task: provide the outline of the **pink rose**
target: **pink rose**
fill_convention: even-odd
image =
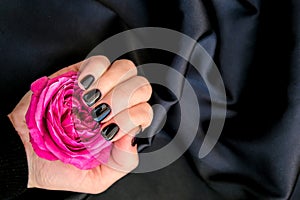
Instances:
[[[36,154],[41,157],[48,160],[61,160],[62,162],[71,164],[81,169],[90,169],[107,162],[110,155],[111,146],[111,142],[105,140],[100,133],[101,124],[94,121],[90,113],[91,109],[83,103],[82,98],[83,91],[77,86],[77,73],[72,71],[51,79],[47,77],[42,77],[31,84],[32,95],[30,105],[26,115],[26,120],[30,133],[30,141]]]

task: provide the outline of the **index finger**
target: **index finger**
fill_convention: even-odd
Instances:
[[[79,72],[80,70],[80,74],[78,78],[79,87],[82,89],[86,90],[109,68],[110,64],[110,62],[108,58],[104,56],[94,56],[84,61],[80,67]]]

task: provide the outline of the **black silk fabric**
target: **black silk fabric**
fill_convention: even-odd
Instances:
[[[52,0],[48,1],[28,0],[0,0],[0,54],[1,72],[0,76],[2,97],[1,104],[1,112],[9,113],[28,90],[31,82],[42,76],[51,74],[59,69],[84,59],[95,46],[109,37],[126,30],[141,27],[163,27],[179,31],[191,37],[204,47],[214,60],[222,76],[226,90],[227,104],[227,114],[224,128],[217,144],[209,155],[202,159],[197,156],[210,116],[210,105],[207,101],[207,92],[203,87],[205,80],[186,62],[174,54],[164,51],[149,49],[135,51],[123,56],[132,60],[138,65],[155,62],[168,65],[183,74],[197,93],[201,115],[199,132],[189,150],[171,165],[157,171],[139,174],[132,173],[120,180],[105,192],[97,195],[29,189],[19,199],[42,199],[52,194],[54,199],[65,199],[72,200],[87,199],[91,200],[136,199],[208,200],[237,199],[300,199],[299,163],[300,153],[300,1],[296,0],[275,1],[249,0],[75,0]],[[167,121],[161,132],[154,137],[138,141],[141,152],[154,150],[162,147],[173,139],[180,115],[176,99],[164,88],[153,85],[153,96],[150,103],[160,103],[169,111]]]

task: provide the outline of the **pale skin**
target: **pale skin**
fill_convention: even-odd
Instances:
[[[137,146],[131,146],[132,139],[136,133],[150,125],[153,117],[152,107],[147,103],[151,95],[152,90],[148,81],[144,78],[137,75],[136,67],[130,60],[119,60],[111,64],[107,58],[103,56],[96,56],[62,69],[48,77],[52,78],[72,70],[81,72],[78,78],[79,82],[88,74],[95,76],[95,82],[84,92],[87,92],[94,88],[100,89],[102,95],[101,99],[91,107],[95,107],[101,103],[106,103],[111,106],[112,111],[103,121],[105,126],[111,123],[116,123],[120,129],[116,136],[112,139],[113,145],[110,158],[108,163],[89,170],[81,170],[71,165],[62,163],[61,161],[48,161],[37,156],[33,150],[29,138],[29,132],[25,120],[25,115],[30,103],[31,92],[29,91],[21,100],[12,112],[8,116],[20,137],[24,145],[27,157],[28,167],[29,172],[28,177],[28,188],[41,188],[53,190],[62,190],[95,194],[103,192],[118,180],[133,170],[138,164]],[[82,85],[78,85],[84,89]]]

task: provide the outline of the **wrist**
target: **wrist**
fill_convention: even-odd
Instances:
[[[28,151],[28,148],[25,147],[26,151],[27,158],[28,164],[28,182],[27,187],[29,188],[33,188],[37,187],[37,186],[34,174],[33,171],[34,173],[34,168],[33,170],[34,166],[33,167],[32,162],[30,162],[32,158],[35,155],[31,155],[34,153],[32,149],[32,151]]]
[[[27,186],[28,182],[28,167],[26,154],[24,150],[24,146],[18,134],[16,133],[15,128],[12,123],[11,118],[4,114],[0,114],[0,121],[2,129],[1,130],[1,138],[4,145],[0,145],[0,150],[1,148],[0,155],[1,159],[0,164],[1,171],[0,188],[0,196],[12,195],[12,194],[16,196],[24,192]]]
[[[33,157],[32,153],[33,153],[32,147],[29,141],[29,131],[26,124],[24,120],[18,120],[18,119],[17,115],[13,112],[9,114],[6,116],[10,119],[9,120],[15,129],[21,139],[24,146],[25,151],[27,160],[28,172],[28,179],[27,188],[31,188],[36,187],[34,176],[32,174],[32,169],[31,158]]]

